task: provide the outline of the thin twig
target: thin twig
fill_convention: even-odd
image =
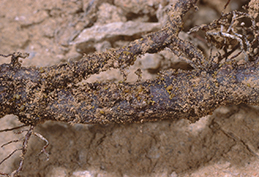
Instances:
[[[11,131],[24,127],[28,126],[29,125],[24,125],[26,124],[20,126],[7,129],[0,130],[0,132],[4,132]]]

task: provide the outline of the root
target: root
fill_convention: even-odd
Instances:
[[[46,142],[41,151],[49,158],[49,154],[45,151],[50,143],[42,135],[33,132],[34,127],[43,122],[49,120],[71,123],[96,124],[121,123],[139,123],[150,121],[158,121],[164,119],[176,120],[186,118],[192,122],[197,121],[201,117],[209,114],[222,105],[233,104],[242,104],[259,105],[259,77],[258,24],[255,20],[256,8],[250,6],[247,13],[234,11],[223,15],[217,20],[208,25],[202,25],[191,29],[190,34],[201,30],[205,31],[207,43],[214,45],[219,50],[218,54],[207,59],[200,50],[188,41],[184,41],[178,37],[183,25],[183,17],[191,8],[195,7],[196,0],[180,0],[173,4],[168,12],[168,22],[161,30],[148,34],[124,47],[116,49],[111,49],[102,53],[96,53],[83,57],[80,61],[40,68],[32,67],[22,67],[19,58],[26,58],[29,54],[15,53],[7,55],[0,54],[3,57],[11,57],[11,64],[0,64],[0,117],[9,114],[17,115],[19,119],[25,125],[9,129],[0,130],[0,132],[15,130],[25,126],[29,126],[20,149],[15,150],[0,162],[0,165],[18,151],[22,150],[22,155],[19,168],[11,174],[16,176],[22,169],[30,138],[32,133]],[[134,63],[137,57],[146,53],[155,53],[167,47],[176,54],[186,56],[186,61],[192,66],[193,70],[162,73],[157,79],[141,82],[141,73],[137,70],[138,81],[133,84],[122,82],[117,83],[111,82],[101,83],[97,82],[78,85],[78,83],[92,75],[105,71],[111,68],[119,68],[121,71]],[[245,64],[239,65],[234,60],[240,53],[244,54]],[[247,26],[237,21],[245,17],[251,21],[251,25]],[[14,140],[6,143],[1,147],[20,141]],[[240,52],[232,57],[229,56],[239,48]],[[229,4],[230,0],[228,0],[225,7]],[[225,58],[226,62],[220,63]],[[231,16],[231,21],[227,20]]]

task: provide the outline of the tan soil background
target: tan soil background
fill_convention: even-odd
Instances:
[[[191,125],[187,120],[125,125],[72,125],[55,122],[47,122],[36,127],[35,131],[45,137],[50,144],[47,150],[51,157],[46,162],[46,155],[39,153],[44,145],[44,141],[35,136],[31,138],[23,170],[20,176],[54,176],[92,177],[117,176],[161,176],[165,177],[188,176],[259,176],[259,108],[243,106],[231,106],[218,109],[212,115],[202,118],[197,122]],[[105,50],[106,48],[122,46],[148,32],[157,29],[163,21],[163,11],[168,3],[166,0],[75,0],[71,1],[59,0],[0,0],[0,53],[7,54],[16,51],[30,52],[30,57],[23,61],[23,66],[47,66],[71,60],[78,60],[85,53]],[[143,57],[127,70],[129,82],[136,81],[137,77],[133,72],[138,68],[142,69],[144,79],[154,78],[159,70],[170,68],[184,67],[177,58],[167,51],[163,51],[159,54]],[[187,15],[185,30],[196,24],[207,23],[218,17],[225,4],[225,0],[213,1],[204,0],[198,4],[199,12],[192,11]],[[139,31],[125,27],[128,32],[117,32],[113,35],[94,40],[99,34],[89,34],[92,38],[88,41],[80,36],[84,29],[95,27],[102,27],[107,24],[132,21],[140,27]],[[17,153],[0,166],[0,171],[9,173],[18,168],[21,154]],[[118,81],[122,79],[118,70],[112,70],[90,78],[88,82],[108,80]],[[19,125],[16,116],[8,115],[0,120],[1,129],[13,127]],[[0,145],[12,140],[21,138],[23,133],[5,132],[0,134]],[[11,144],[0,149],[0,159],[4,159],[13,149],[21,147],[21,142]],[[231,2],[227,10],[236,9],[248,2],[240,0]],[[150,29],[144,29],[147,22],[154,23],[154,27]],[[0,63],[10,62],[10,59],[0,58]],[[189,38],[183,33],[183,38]],[[100,29],[100,34],[105,32]],[[132,35],[126,35],[132,31]],[[82,40],[82,44],[76,42]]]

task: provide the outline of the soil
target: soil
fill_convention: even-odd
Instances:
[[[46,138],[49,143],[47,150],[50,156],[48,161],[45,154],[39,154],[46,142],[36,136],[32,136],[25,159],[24,167],[20,176],[71,176],[75,177],[128,176],[162,176],[167,177],[186,176],[259,176],[259,137],[259,112],[258,108],[245,105],[231,106],[218,108],[212,115],[201,118],[198,122],[191,124],[187,120],[154,122],[150,123],[118,125],[94,125],[68,124],[49,121],[36,127],[35,132]],[[0,5],[0,53],[7,54],[16,51],[31,53],[28,59],[23,60],[22,66],[30,66],[34,65],[39,67],[52,65],[70,60],[78,60],[86,53],[105,50],[106,48],[123,46],[141,35],[112,37],[108,40],[104,39],[91,44],[88,48],[83,50],[75,42],[82,31],[93,26],[102,25],[117,22],[125,22],[129,21],[145,23],[150,22],[154,23],[159,22],[163,23],[163,12],[158,10],[162,7],[166,7],[168,1],[162,0],[135,0],[131,1],[123,0],[90,0],[68,1],[59,0],[45,1],[41,0],[35,1],[29,0],[19,1],[1,0]],[[152,57],[148,56],[137,60],[135,65],[128,68],[128,82],[135,82],[138,78],[134,73],[138,67],[142,69],[142,79],[151,79],[157,76],[158,71],[169,68],[189,68],[166,50]],[[218,17],[225,4],[224,2],[217,4],[205,0],[198,3],[199,11],[190,11],[186,16],[185,31],[195,25],[209,22]],[[105,81],[119,81],[123,79],[119,70],[111,70],[93,76],[84,82]],[[18,151],[0,166],[0,172],[10,173],[19,167],[20,158]],[[24,133],[15,131],[0,133],[0,144],[21,138]],[[8,115],[0,119],[2,129],[18,126],[19,123],[16,116]],[[15,149],[21,147],[21,142],[15,143],[14,142],[0,149],[0,160],[5,157]],[[226,11],[240,8],[247,1],[231,1]],[[0,58],[0,64],[10,62],[8,58]],[[183,38],[188,38],[185,33],[181,33]],[[202,48],[203,44],[197,43]]]

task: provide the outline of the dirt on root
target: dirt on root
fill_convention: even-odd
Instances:
[[[257,108],[244,105],[218,108],[212,115],[201,118],[198,122],[191,124],[186,120],[180,120],[176,122],[166,121],[139,124],[121,125],[84,125],[78,124],[72,125],[49,121],[36,127],[35,131],[45,137],[50,144],[46,151],[51,155],[47,162],[45,154],[39,154],[45,142],[34,135],[30,141],[29,146],[21,176],[72,176],[76,177],[83,176],[172,176],[259,176],[258,168],[259,164],[259,112]],[[115,0],[90,0],[68,1],[58,0],[46,1],[40,0],[36,1],[28,0],[21,1],[1,0],[0,5],[0,53],[5,54],[17,51],[30,53],[30,57],[22,61],[22,66],[48,66],[70,60],[78,60],[87,52],[102,51],[107,48],[123,46],[141,35],[125,36],[116,36],[112,38],[103,38],[90,46],[87,50],[81,51],[74,42],[84,29],[115,22],[163,22],[163,9],[169,2],[162,0],[143,0],[139,1]],[[159,70],[174,67],[187,67],[176,58],[166,51],[164,51],[158,55],[146,57],[143,61],[137,60],[135,65],[128,69],[128,82],[136,81],[138,77],[134,73],[138,67],[142,69],[142,79],[153,79]],[[223,0],[218,4],[203,0],[198,6],[200,11],[191,11],[186,18],[185,28],[187,29],[196,24],[207,23],[218,17],[225,4]],[[121,72],[117,70],[109,70],[109,71],[90,77],[87,82],[109,80],[122,80]],[[19,153],[17,153],[0,166],[0,172],[11,172],[18,168],[20,160]],[[19,125],[16,116],[8,115],[0,120],[2,129]],[[2,144],[23,136],[14,132],[0,133],[0,143]],[[21,143],[13,143],[0,149],[0,159],[4,158],[13,150],[20,147]],[[226,11],[239,8],[246,1],[232,1]],[[0,58],[0,64],[10,62],[8,58]]]

